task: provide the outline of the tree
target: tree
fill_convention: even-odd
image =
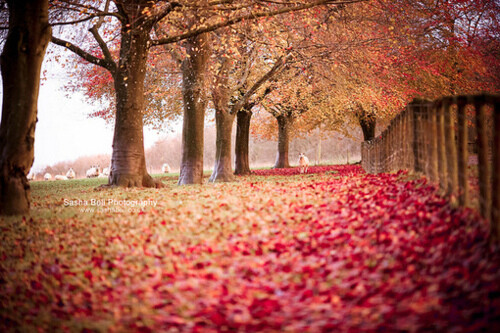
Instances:
[[[184,111],[182,137],[182,157],[180,169],[179,185],[192,184],[201,184],[203,180],[203,156],[204,140],[203,131],[204,127],[205,111],[208,101],[206,94],[206,86],[207,82],[205,77],[207,62],[210,54],[209,41],[209,35],[206,33],[189,38],[186,43],[187,57],[182,61]]]
[[[357,111],[354,112],[355,116],[358,118],[359,124],[362,130],[363,134],[364,141],[369,141],[375,138],[376,122],[376,117],[374,112],[367,112],[364,108],[359,107]]]
[[[142,126],[144,82],[148,52],[151,47],[186,41],[187,56],[197,58],[184,60],[183,71],[185,79],[190,77],[183,85],[184,115],[184,149],[179,184],[202,183],[200,168],[203,164],[202,147],[203,142],[202,138],[204,111],[203,106],[206,102],[190,94],[198,91],[203,73],[195,70],[201,68],[208,46],[206,33],[247,20],[252,20],[310,8],[321,5],[342,5],[356,1],[313,0],[298,4],[294,2],[272,3],[264,3],[247,0],[235,1],[214,1],[204,0],[194,1],[160,2],[145,0],[113,0],[114,7],[109,6],[110,0],[101,8],[92,1],[80,1],[60,0],[64,7],[77,11],[84,16],[78,22],[97,21],[90,27],[89,31],[98,47],[97,55],[85,51],[74,43],[54,37],[53,42],[72,51],[87,61],[108,70],[113,78],[116,97],[116,115],[111,174],[109,184],[124,186],[160,186],[147,173],[145,166]],[[99,32],[103,22],[113,26],[120,38],[117,48],[119,56],[114,58],[109,44],[117,40],[108,36],[107,42]],[[162,27],[164,37],[151,39],[151,30],[159,23]],[[101,18],[112,17],[107,21]]]
[[[236,117],[236,123],[237,121],[236,129],[235,152],[235,166],[234,175],[250,175],[251,173],[249,159],[249,150],[250,128],[253,104],[243,108],[237,112]]]
[[[312,33],[308,32],[308,43],[301,48],[302,58],[309,60],[310,72],[318,83],[330,87],[331,95],[329,112],[346,122],[356,123],[361,126],[366,140],[374,138],[376,121],[391,118],[415,97],[431,99],[457,93],[469,93],[498,90],[498,80],[495,80],[496,66],[490,52],[483,52],[484,36],[499,35],[494,13],[499,7],[492,1],[393,1],[379,0],[346,7],[341,11],[330,12],[318,19],[317,29]],[[490,38],[488,49],[495,46],[494,38]]]
[[[244,35],[239,39],[234,40],[233,51],[229,56],[225,51],[217,56],[215,67],[219,69],[212,87],[212,99],[215,110],[216,127],[217,131],[215,167],[209,181],[232,181],[234,177],[232,168],[231,153],[231,139],[234,120],[238,112],[251,109],[258,101],[258,90],[285,67],[287,56],[279,56],[269,69],[271,62],[267,61],[260,55],[266,52],[264,48],[257,43],[251,43]]]
[[[180,61],[174,57],[178,54],[169,48],[158,48],[153,49],[149,52],[146,71],[143,116],[144,125],[159,130],[166,128],[169,122],[177,120],[182,114],[182,77],[179,67]],[[71,71],[70,79],[65,85],[65,89],[70,93],[77,91],[82,92],[86,100],[94,106],[94,111],[87,116],[91,118],[102,118],[108,123],[115,122],[116,102],[113,79],[109,71],[101,67],[89,63],[75,55],[77,66],[69,66]]]
[[[0,127],[0,214],[10,215],[28,213],[30,204],[30,188],[26,176],[32,166],[34,158],[34,137],[37,118],[37,106],[40,78],[40,72],[46,49],[51,37],[51,28],[48,21],[48,0],[7,0],[9,15],[8,35],[1,56],[1,66],[3,85],[2,121]]]
[[[289,159],[289,154],[290,132],[291,128],[294,118],[294,114],[292,108],[277,108],[270,112],[276,117],[278,125],[278,150],[275,164],[273,168],[290,168]]]

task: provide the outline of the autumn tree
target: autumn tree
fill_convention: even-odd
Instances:
[[[234,175],[251,175],[249,157],[250,126],[253,113],[253,108],[259,105],[264,98],[272,91],[272,87],[268,86],[262,91],[252,100],[243,105],[243,106],[240,110],[236,112],[236,134],[234,154],[235,156],[235,166]]]
[[[246,32],[245,37],[253,43],[260,46],[258,52],[260,61],[259,65],[253,67],[265,68],[274,63],[274,66],[270,72],[266,73],[257,82],[265,83],[265,87],[260,92],[256,93],[254,98],[248,100],[236,113],[237,124],[236,129],[235,156],[235,175],[250,175],[249,152],[250,126],[254,107],[258,107],[280,84],[281,74],[289,69],[291,63],[295,62],[292,48],[289,42],[289,36],[290,32],[287,26],[297,21],[293,12],[291,14],[281,16],[274,20],[269,22],[261,23],[250,32]],[[302,15],[308,17],[313,14],[309,11]]]
[[[29,212],[30,202],[30,188],[26,176],[31,168],[34,158],[34,140],[37,117],[37,106],[40,78],[40,72],[46,49],[51,37],[51,28],[48,21],[48,0],[9,0],[0,2],[3,8],[6,2],[8,9],[8,33],[1,56],[1,67],[3,86],[2,120],[0,127],[0,214],[22,214]]]
[[[357,1],[316,0],[299,3],[294,2],[264,3],[249,1],[211,1],[207,0],[167,2],[155,2],[147,0],[120,0],[106,1],[104,5],[93,1],[79,1],[61,0],[60,2],[66,10],[72,10],[80,15],[79,22],[87,22],[89,33],[93,40],[94,50],[86,50],[75,43],[54,36],[53,42],[72,51],[87,61],[108,70],[112,76],[116,98],[116,114],[111,173],[109,184],[123,186],[160,186],[146,173],[142,127],[144,83],[148,52],[153,47],[185,41],[186,57],[182,63],[183,81],[184,120],[183,158],[179,184],[200,183],[202,180],[203,157],[202,150],[203,141],[202,136],[204,114],[206,102],[203,93],[203,79],[209,44],[209,33],[223,27],[243,21],[256,19],[328,4],[338,5]],[[152,29],[161,24],[164,36],[156,39],[152,37]],[[118,48],[117,56],[113,56],[112,47]]]
[[[215,116],[217,133],[216,146],[216,156],[214,170],[209,181],[233,181],[233,174],[231,156],[231,139],[234,120],[238,112],[251,112],[251,108],[265,95],[265,89],[260,89],[285,67],[288,55],[277,55],[275,60],[268,59],[264,56],[267,52],[266,48],[257,42],[248,39],[246,35],[251,33],[251,26],[247,26],[245,34],[239,34],[239,38],[233,37],[223,30],[219,35],[219,42],[223,45],[231,45],[231,48],[223,47],[215,54],[213,66],[217,69],[211,89],[212,100],[215,111]],[[240,127],[238,145],[243,145]],[[230,36],[234,41],[223,41]],[[248,150],[248,141],[246,144]]]
[[[307,44],[300,50],[302,57],[309,60],[311,74],[320,82],[330,85],[332,94],[330,112],[347,122],[360,124],[366,141],[374,138],[377,120],[390,119],[415,97],[432,99],[451,94],[499,90],[495,76],[495,66],[490,53],[482,51],[485,36],[493,36],[498,29],[494,13],[498,11],[498,5],[494,5],[494,1],[391,1],[379,0],[346,7],[341,11],[332,11],[318,18],[316,28],[309,36]],[[490,40],[488,48],[496,44]]]
[[[289,167],[288,156],[289,143],[291,138],[290,132],[293,126],[301,132],[306,132],[320,124],[317,117],[317,121],[303,122],[293,125],[296,119],[312,109],[316,110],[323,100],[318,89],[314,88],[314,80],[307,72],[307,59],[303,59],[297,51],[304,46],[304,41],[308,39],[308,34],[304,33],[305,30],[312,30],[314,18],[320,13],[325,12],[317,8],[299,16],[292,13],[281,17],[263,27],[264,33],[259,32],[260,36],[265,36],[261,42],[269,47],[264,54],[268,61],[281,54],[286,53],[288,61],[279,73],[273,77],[272,84],[267,87],[260,98],[264,107],[273,117],[278,125],[278,152],[275,168]],[[237,140],[241,138],[246,145],[248,141],[248,131],[252,114],[250,110],[245,110],[239,114],[240,121],[237,127]],[[274,31],[273,36],[266,36],[265,31]],[[248,165],[247,159],[242,159],[242,165]],[[308,125],[314,123],[312,127]]]
[[[182,77],[177,60],[170,49],[157,47],[151,50],[148,55],[145,82],[145,87],[143,113],[143,124],[157,130],[166,128],[169,122],[177,120],[182,115]],[[74,59],[66,60],[77,62],[76,66],[70,66],[70,78],[64,86],[69,95],[76,91],[81,92],[86,100],[94,106],[94,110],[87,117],[104,119],[107,123],[111,123],[115,120],[116,102],[113,80],[110,72],[101,67],[89,63],[75,55]]]
[[[281,74],[287,77],[280,81],[280,86],[271,93],[269,98],[263,102],[264,108],[273,116],[277,123],[278,129],[278,147],[276,161],[273,168],[286,168],[290,167],[289,158],[289,147],[292,127],[297,118],[302,116],[307,112],[313,109],[320,99],[319,95],[320,91],[314,91],[314,87],[311,83],[303,68],[292,68]]]

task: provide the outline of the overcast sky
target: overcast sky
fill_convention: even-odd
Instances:
[[[70,99],[62,89],[66,75],[59,65],[55,63],[48,63],[45,60],[44,65],[48,70],[48,78],[41,84],[38,105],[38,120],[35,133],[35,157],[33,169],[38,172],[46,166],[63,161],[71,161],[81,156],[111,153],[113,130],[113,125],[107,125],[103,119],[90,119],[86,116],[92,111],[92,106],[85,102],[80,94],[73,94]],[[167,133],[159,133],[145,128],[144,134],[145,148],[149,147],[160,138],[164,137]],[[0,83],[0,107],[3,99],[3,89]]]

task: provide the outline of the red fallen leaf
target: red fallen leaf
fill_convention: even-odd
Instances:
[[[206,265],[210,265],[208,264],[206,264],[202,262],[199,262],[195,264],[194,267],[196,269],[203,269]]]
[[[158,315],[154,317],[155,320],[161,323],[173,325],[182,325],[186,323],[186,320],[183,318],[177,315]]]
[[[150,328],[145,326],[138,326],[134,324],[132,327],[134,331],[134,332],[143,333],[150,333],[154,331]]]
[[[159,303],[158,303],[154,305],[153,304],[153,309],[160,309],[165,307],[171,304],[171,302],[161,302]],[[156,289],[154,286],[153,289]]]
[[[94,333],[95,331],[91,329],[85,328],[84,327],[81,331],[81,333]]]
[[[91,261],[93,263],[94,267],[101,268],[102,266],[103,261],[103,257],[99,255],[100,256],[92,256]]]
[[[217,311],[212,311],[208,316],[208,317],[213,323],[219,327],[220,327],[226,324],[227,322],[226,318]]]
[[[35,290],[39,290],[43,289],[43,286],[39,281],[33,280],[31,282],[31,288]]]
[[[91,271],[90,270],[86,270],[84,273],[85,278],[86,278],[90,281],[92,281],[92,276],[93,276]]]
[[[71,292],[76,290],[80,288],[79,287],[73,284],[69,284],[68,286],[68,290]]]
[[[282,308],[281,307],[280,303],[276,300],[267,298],[261,299],[256,299],[255,298],[250,306],[250,312],[254,318],[262,318],[268,316],[270,316],[272,312],[278,311]]]
[[[64,275],[75,276],[76,276],[76,273],[73,272],[68,270],[65,270],[64,273]]]
[[[306,289],[302,294],[301,298],[300,299],[301,301],[305,301],[304,300],[313,296],[314,296],[314,292],[310,289]]]

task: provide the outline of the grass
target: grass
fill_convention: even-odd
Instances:
[[[170,174],[152,174],[154,178],[161,180],[166,188],[160,190],[144,188],[117,188],[101,189],[100,186],[107,183],[107,179],[102,178],[79,179],[63,181],[37,181],[31,182],[32,198],[31,218],[40,218],[49,220],[53,218],[77,218],[87,221],[104,219],[122,215],[126,216],[150,211],[152,207],[148,205],[142,206],[140,204],[134,205],[134,201],[146,201],[156,199],[167,205],[175,198],[174,203],[199,200],[198,195],[204,192],[215,200],[221,197],[220,188],[238,188],[249,181],[275,183],[301,180],[300,176],[289,177],[285,176],[261,176],[237,177],[235,182],[223,184],[211,184],[183,186],[177,186],[179,173]],[[210,177],[210,171],[204,171],[204,178]],[[311,174],[309,178],[320,178],[319,176]],[[19,217],[10,219],[19,220]],[[263,168],[267,170],[271,168]]]

